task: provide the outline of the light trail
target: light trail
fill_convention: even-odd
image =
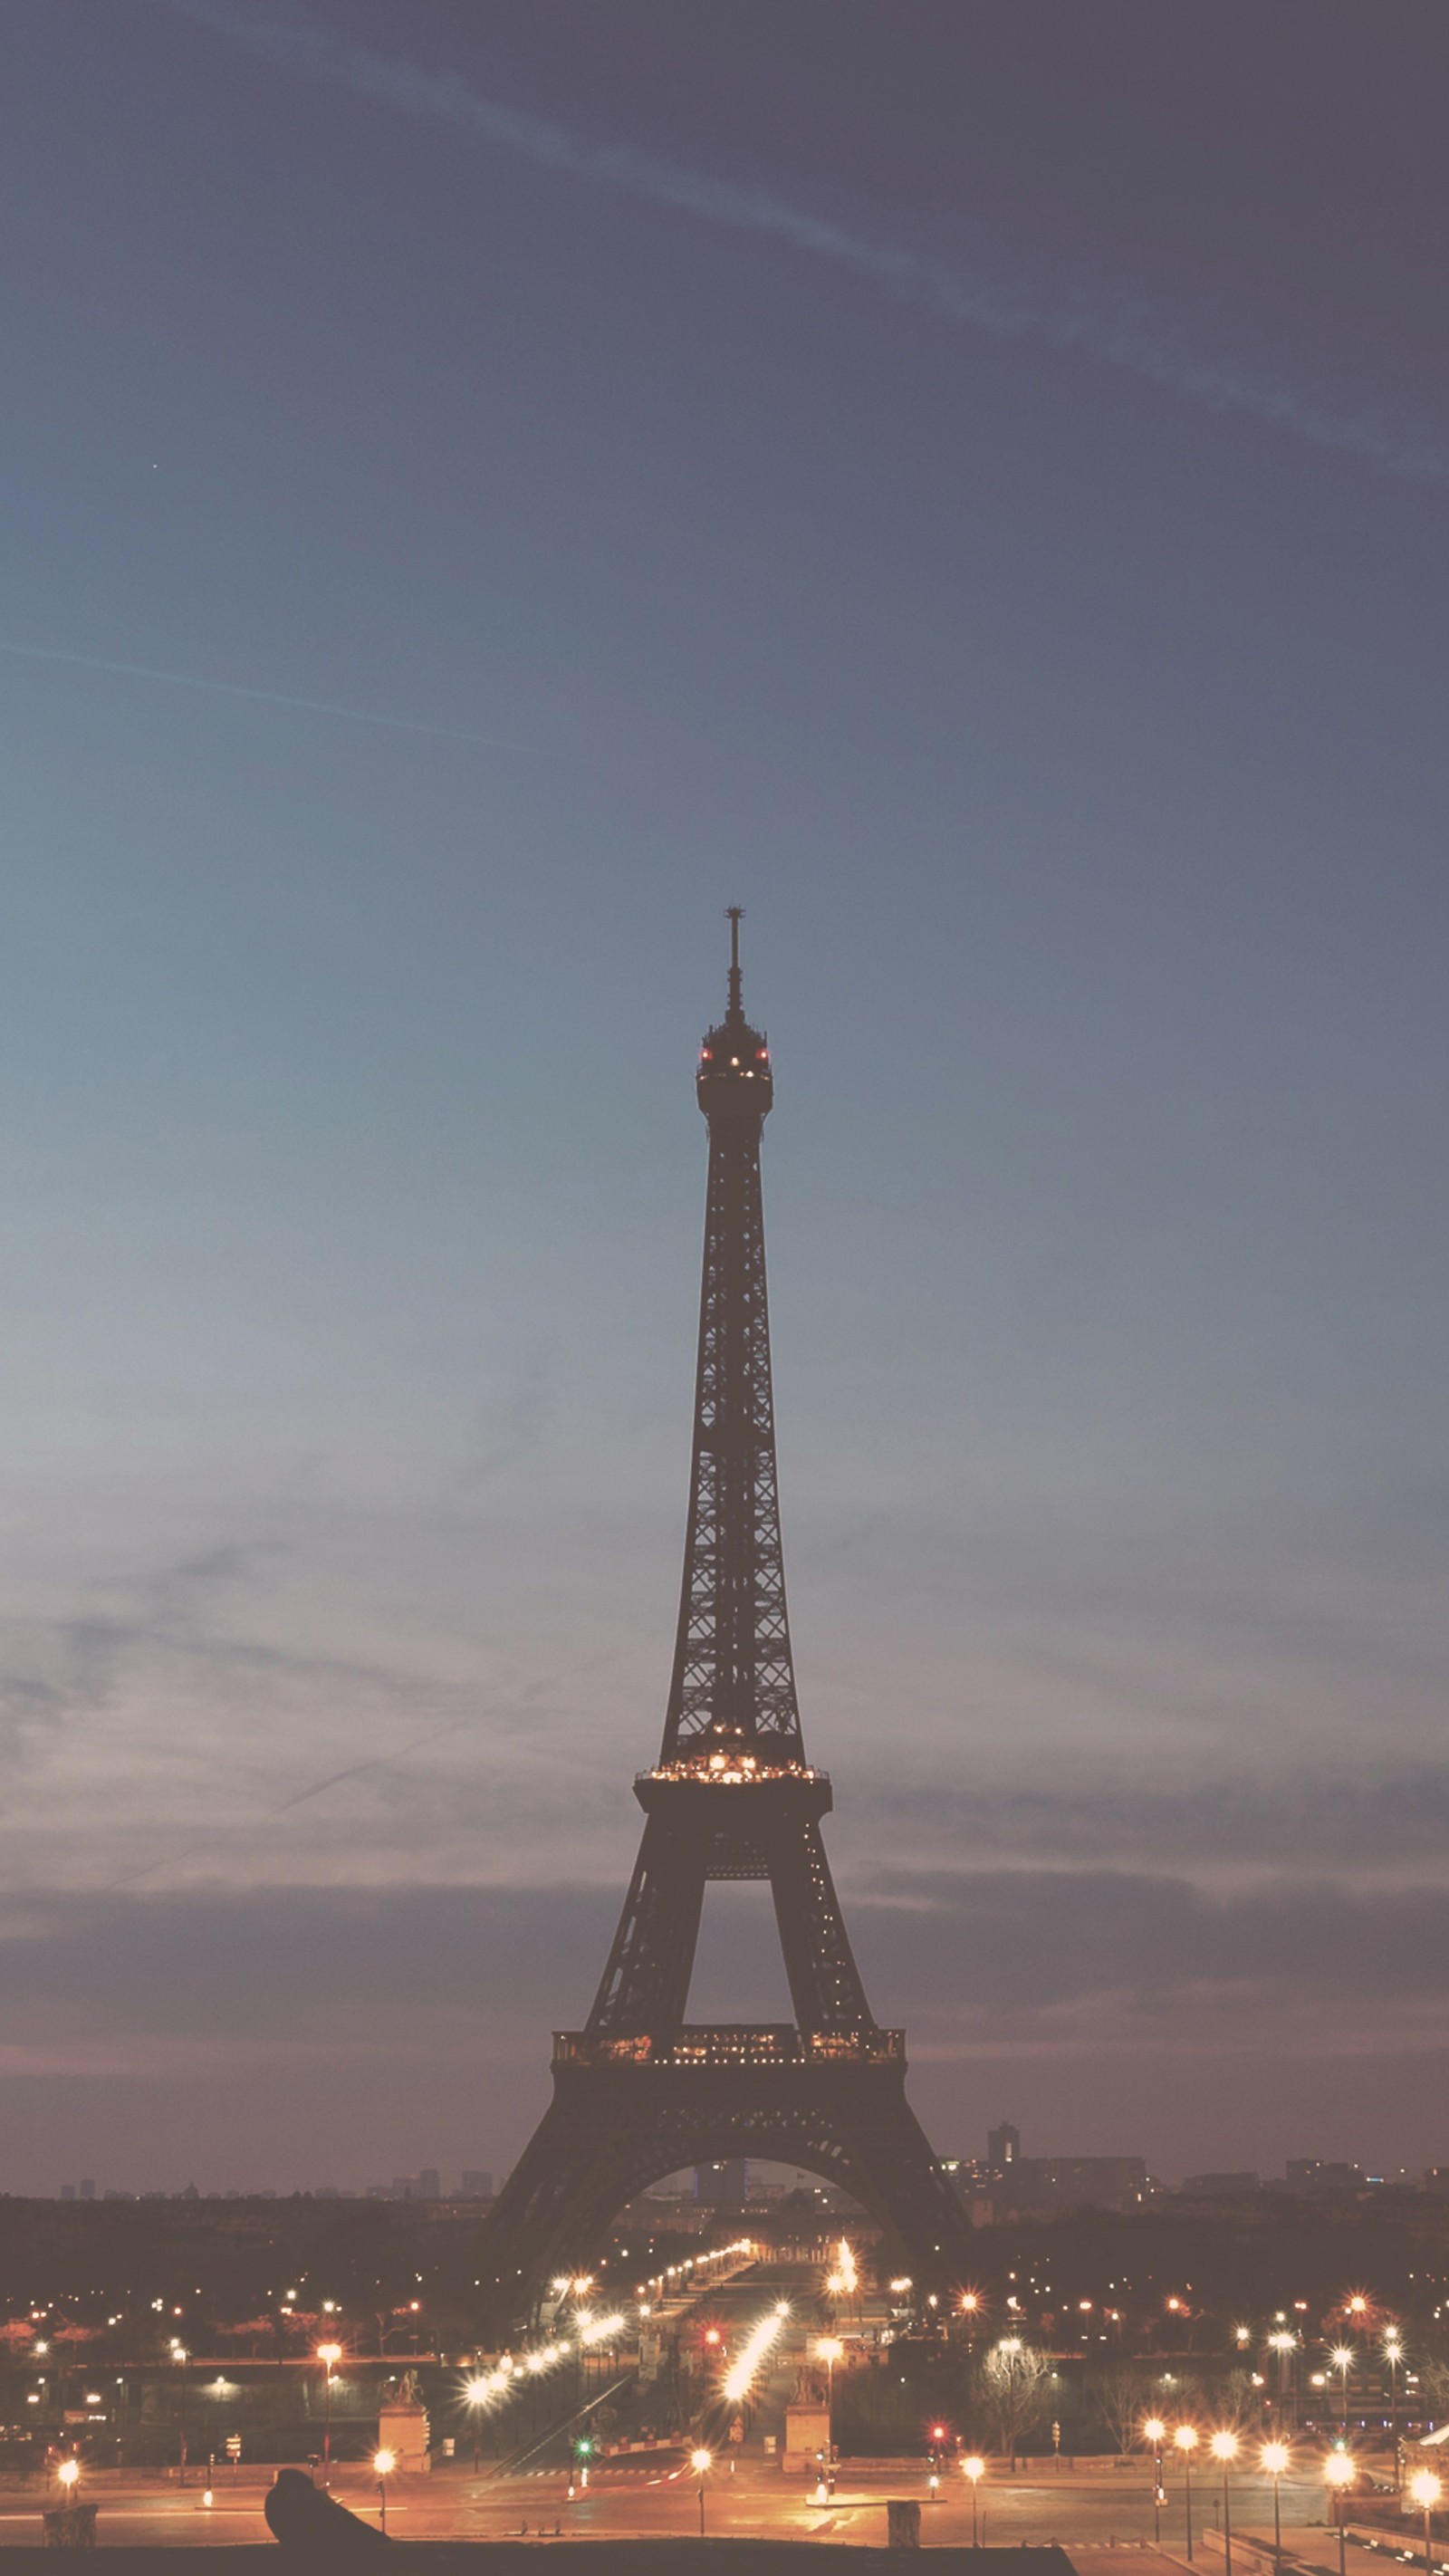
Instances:
[[[789,2304],[783,2302],[756,2323],[724,2381],[724,2394],[731,2403],[739,2404],[747,2397],[761,2364],[776,2341],[790,2313]]]

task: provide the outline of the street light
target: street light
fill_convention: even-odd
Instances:
[[[1401,2335],[1397,2328],[1390,2327],[1385,2330],[1384,2339],[1385,2356],[1389,2366],[1391,2393],[1391,2435],[1397,2461],[1398,2451],[1398,2369],[1404,2357]]]
[[[1333,2349],[1330,2355],[1331,2366],[1339,2372],[1341,2383],[1341,2435],[1346,2442],[1348,2429],[1348,2403],[1347,2394],[1348,2378],[1354,2357],[1352,2349],[1346,2346],[1340,2346]]]
[[[381,2448],[373,2456],[373,2468],[378,2480],[380,2504],[380,2527],[385,2535],[386,2529],[386,2480],[396,2466],[395,2454],[389,2449]]]
[[[962,2471],[970,2483],[972,2498],[972,2548],[978,2547],[978,2493],[980,2480],[984,2473],[986,2464],[983,2457],[972,2454],[961,2461]]]
[[[1281,2567],[1282,2554],[1280,2508],[1280,2478],[1290,2465],[1290,2455],[1286,2445],[1277,2441],[1270,2441],[1262,2446],[1260,2456],[1262,2468],[1271,2476],[1274,2508],[1274,2546],[1275,2564]]]
[[[1016,2378],[1017,2362],[1023,2348],[1020,2337],[1009,2337],[1000,2341],[996,2348],[998,2357],[1005,2357],[1007,2372],[1008,2396],[1008,2444],[1010,2468],[1014,2475],[1016,2466]]]
[[[323,2363],[325,2372],[324,2393],[324,2430],[323,2487],[330,2486],[330,2440],[332,2376],[335,2365],[342,2357],[342,2346],[334,2341],[319,2344],[316,2349],[317,2358]]]
[[[1154,2457],[1154,2542],[1160,2542],[1160,2513],[1163,2497],[1162,2474],[1162,2447],[1166,2438],[1167,2428],[1162,2418],[1150,2417],[1143,2425],[1143,2438],[1152,2445]]]
[[[827,2453],[833,2457],[833,2370],[836,2363],[843,2357],[844,2345],[840,2337],[828,2336],[817,2340],[815,2348],[817,2358],[824,2361],[827,2369]]]
[[[1198,2434],[1195,2426],[1183,2422],[1174,2429],[1174,2445],[1182,2455],[1185,2487],[1186,2553],[1189,2564],[1193,2562],[1193,2540],[1190,2475],[1191,2455],[1198,2442]]]
[[[1230,2464],[1237,2454],[1239,2446],[1237,2435],[1225,2428],[1212,2433],[1210,2444],[1212,2456],[1221,2464],[1223,2475],[1223,2510],[1224,2576],[1232,2576],[1229,2470]]]
[[[60,2463],[57,2472],[58,2479],[66,2493],[67,2501],[71,2500],[80,2475],[80,2466],[78,2460],[70,2456]]]
[[[1442,2480],[1431,2470],[1420,2470],[1411,2478],[1409,2491],[1414,2502],[1423,2508],[1424,2518],[1426,2576],[1433,2576],[1432,2557],[1432,2514],[1442,2495]]]
[[[712,2452],[706,2448],[700,2447],[692,2450],[690,2456],[690,2464],[698,2479],[699,2530],[702,2539],[705,2532],[705,2478],[712,2465]]]
[[[1323,2474],[1333,2493],[1335,2518],[1338,2526],[1339,2550],[1339,2576],[1346,2576],[1346,2534],[1343,2508],[1347,2489],[1353,2485],[1357,2473],[1356,2464],[1346,2451],[1337,2450],[1329,2454],[1324,2463]]]
[[[464,2387],[464,2399],[472,2414],[473,2426],[475,2475],[479,2472],[481,2465],[481,2429],[480,2412],[492,2393],[490,2380],[486,2376],[479,2374],[469,2378]]]

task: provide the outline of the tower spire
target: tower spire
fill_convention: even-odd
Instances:
[[[744,915],[744,908],[740,906],[727,907],[726,915],[731,925],[731,957],[728,992],[728,1013],[732,1021],[742,1018],[742,979],[739,950],[739,925]]]

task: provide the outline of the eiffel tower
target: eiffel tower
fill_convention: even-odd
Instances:
[[[479,2285],[491,2317],[501,2323],[531,2306],[548,2277],[587,2262],[621,2207],[653,2181],[692,2164],[747,2157],[792,2163],[843,2187],[880,2223],[891,2255],[919,2284],[962,2277],[965,2217],[905,2099],[905,2033],[875,2023],[845,1930],[819,1828],[833,1801],[829,1777],[805,1761],[789,1634],[778,1501],[759,1150],[774,1087],[767,1040],[743,1015],[738,908],[732,908],[728,1010],[701,1045],[696,1088],[710,1137],[692,1466],[677,1638],[660,1761],[634,1782],[645,1830],[620,1921],[585,2029],[554,2034],[552,2102],[483,2228]],[[706,1882],[769,1880],[795,2021],[786,2025],[698,2025],[685,2018]]]

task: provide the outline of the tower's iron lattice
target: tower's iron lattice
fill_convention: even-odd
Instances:
[[[738,909],[732,911],[728,1010],[702,1043],[696,1083],[710,1138],[692,1465],[679,1621],[660,1761],[634,1784],[647,1821],[618,1929],[584,2030],[554,2035],[554,2099],[486,2223],[482,2288],[498,2318],[528,2307],[547,2276],[578,2267],[623,2205],[652,2181],[690,2164],[746,2156],[790,2162],[841,2184],[881,2222],[894,2254],[920,2279],[958,2274],[964,2249],[963,2213],[906,2101],[904,2034],[875,2024],[842,1920],[819,1827],[832,1802],[829,1778],[805,1763],[789,1633],[778,1503],[759,1148],[774,1089],[767,1041],[742,1012]],[[690,2025],[685,2018],[706,1883],[723,1879],[769,1880],[795,2018],[794,2025]]]

